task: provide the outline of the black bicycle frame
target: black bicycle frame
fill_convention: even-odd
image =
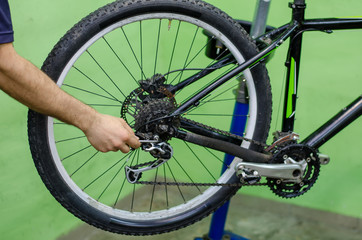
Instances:
[[[287,68],[287,77],[285,91],[284,107],[283,116],[282,131],[286,132],[289,131],[293,131],[294,127],[295,112],[299,78],[299,74],[303,33],[307,31],[323,31],[329,33],[333,30],[362,28],[362,19],[358,18],[354,19],[350,18],[338,19],[334,18],[324,19],[316,19],[304,20],[304,11],[306,7],[305,0],[295,0],[290,6],[293,10],[293,21],[299,22],[299,28],[289,37],[291,38],[286,64]]]
[[[177,116],[198,105],[199,101],[211,92],[243,71],[249,68],[263,60],[288,38],[290,38],[289,47],[286,63],[287,71],[282,127],[283,132],[293,131],[294,125],[298,87],[303,33],[309,31],[321,31],[329,33],[333,30],[350,29],[362,29],[362,18],[343,18],[313,19],[305,20],[305,9],[306,7],[305,0],[296,0],[288,5],[292,8],[292,19],[291,23],[271,31],[258,38],[268,38],[272,40],[271,44],[262,50],[256,55],[220,78],[211,83],[189,99],[173,112],[170,116]],[[303,143],[315,148],[319,147],[328,140],[361,115],[362,111],[362,98],[360,95],[356,100],[308,137]],[[197,79],[193,79],[192,82],[197,81]]]

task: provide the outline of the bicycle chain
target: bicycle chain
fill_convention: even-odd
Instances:
[[[266,186],[269,184],[265,183],[256,183],[254,184],[238,183],[197,183],[177,182],[161,182],[143,181],[137,181],[136,184],[150,185],[173,186],[202,186],[206,187],[211,186],[232,187],[252,186]]]
[[[149,185],[176,186],[220,186],[224,187],[225,186],[232,187],[251,186],[265,186],[268,184],[266,183],[256,183],[252,184],[240,183],[199,183],[179,182],[164,182],[144,181],[138,181],[134,183],[137,184]],[[157,161],[151,161],[143,163],[131,167],[136,168],[137,168],[153,164],[153,163]]]

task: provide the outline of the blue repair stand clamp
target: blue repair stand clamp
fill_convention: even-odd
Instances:
[[[195,240],[220,240],[224,239],[237,240],[248,240],[248,239],[228,231],[224,231],[230,201],[228,201],[213,214],[210,226],[209,233],[201,238],[195,238]],[[246,84],[245,79],[239,78],[240,82],[238,91],[236,94],[236,99],[232,121],[231,126],[231,132],[238,135],[243,135],[245,128],[247,117],[249,110],[249,105],[248,103],[245,88],[246,90]],[[226,154],[224,159],[225,165],[224,163],[221,174],[226,170],[226,166],[230,164],[235,157],[227,154]]]

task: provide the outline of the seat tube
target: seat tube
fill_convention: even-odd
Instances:
[[[295,116],[299,76],[301,55],[302,41],[302,31],[297,28],[290,37],[290,42],[287,59],[285,64],[287,68],[287,72],[285,88],[285,92],[282,128],[283,132],[293,131],[294,127]],[[305,0],[294,0],[294,2],[288,5],[293,9],[292,13],[292,22],[299,22],[301,26],[303,24],[306,5],[305,4]]]

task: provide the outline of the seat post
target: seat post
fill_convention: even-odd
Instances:
[[[292,14],[293,17],[292,18],[293,21],[303,22],[304,20],[306,4],[305,2],[307,2],[304,0],[294,0],[294,2],[289,4],[289,6],[293,9]]]
[[[294,4],[299,5],[304,5],[305,4],[305,0],[294,0]]]
[[[265,33],[267,19],[270,6],[271,0],[258,0],[257,3],[257,5],[255,11],[254,17],[251,28],[250,34],[253,39],[255,39]]]

